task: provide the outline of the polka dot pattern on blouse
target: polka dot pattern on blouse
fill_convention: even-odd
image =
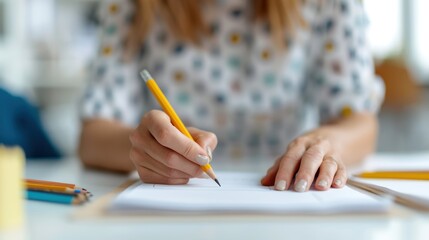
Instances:
[[[374,73],[373,60],[365,37],[368,21],[360,1],[350,0],[305,1],[302,12],[308,26],[299,30],[293,37],[288,35],[284,37],[288,49],[282,52],[273,45],[266,23],[252,21],[250,5],[245,0],[213,1],[213,5],[202,10],[213,34],[199,47],[177,40],[163,21],[158,21],[138,50],[135,60],[127,62],[122,60],[125,38],[134,14],[133,1],[115,0],[105,0],[101,5],[98,12],[100,20],[100,49],[98,57],[91,66],[92,72],[82,103],[82,117],[114,119],[134,128],[144,113],[159,106],[138,76],[139,71],[144,68],[150,71],[186,125],[193,126],[215,132],[219,138],[218,152],[235,157],[268,155],[274,156],[283,152],[289,141],[310,127],[341,117],[364,111],[377,112],[384,96],[384,84]]]

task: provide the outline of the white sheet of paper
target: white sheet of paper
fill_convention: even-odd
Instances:
[[[385,201],[381,201],[370,196],[354,190],[346,186],[341,189],[332,189],[328,191],[311,191],[303,193],[291,191],[276,191],[269,187],[261,186],[259,182],[261,177],[259,174],[249,173],[231,173],[216,173],[223,187],[218,186],[210,179],[191,179],[187,185],[178,186],[154,184],[146,184],[139,182],[131,186],[123,192],[113,201],[109,211],[114,212],[132,212],[153,210],[157,211],[198,212],[255,212],[288,213],[302,212],[315,213],[377,211],[385,211],[391,203]]]

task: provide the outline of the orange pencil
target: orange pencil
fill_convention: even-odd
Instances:
[[[359,177],[364,178],[387,179],[393,179],[414,180],[429,180],[429,171],[375,171],[373,172],[364,172],[357,175],[355,176]]]
[[[65,187],[70,188],[75,190],[79,190],[84,192],[88,192],[86,189],[79,187],[74,184],[58,182],[42,180],[30,179],[26,179],[25,182],[25,184],[36,184],[42,186],[50,187],[54,186],[61,187]]]
[[[25,186],[27,189],[43,191],[53,192],[71,194],[75,194],[83,192],[81,190],[67,187],[59,186],[53,186],[55,185],[50,186],[42,184],[30,183],[26,183]]]
[[[76,187],[75,186],[75,184],[73,184],[57,182],[43,180],[29,179],[24,180],[28,183],[42,184],[47,185],[54,186],[52,185],[58,186],[62,186],[72,188]]]

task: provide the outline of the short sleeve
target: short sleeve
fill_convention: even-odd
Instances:
[[[100,118],[114,120],[121,122],[129,126],[133,126],[137,124],[142,113],[143,104],[142,95],[142,84],[138,76],[137,61],[130,60],[128,61],[124,60],[124,42],[133,17],[133,6],[132,1],[114,0],[100,2],[97,13],[99,21],[99,51],[95,60],[91,63],[89,77],[82,99],[80,112],[83,119]]]
[[[310,36],[308,55],[308,73],[304,90],[306,99],[316,106],[319,112],[320,122],[324,123],[340,117],[349,115],[354,112],[377,112],[384,98],[384,82],[374,74],[374,66],[371,53],[366,38],[366,31],[368,24],[368,20],[360,1],[354,0],[328,0],[326,1],[314,1],[313,6],[313,16],[309,22]]]

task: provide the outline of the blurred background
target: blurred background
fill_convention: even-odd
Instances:
[[[99,0],[0,0],[0,86],[15,94],[23,95],[39,108],[43,124],[50,136],[64,155],[74,155],[79,131],[78,101],[86,79],[88,67],[98,48],[96,38],[97,21],[95,15],[95,9]],[[429,47],[425,47],[429,40],[429,29],[426,25],[429,21],[429,0],[365,0],[364,4],[370,20],[369,39],[376,62],[376,71],[386,82],[386,99],[380,114],[380,131],[378,151],[403,152],[429,150]]]

